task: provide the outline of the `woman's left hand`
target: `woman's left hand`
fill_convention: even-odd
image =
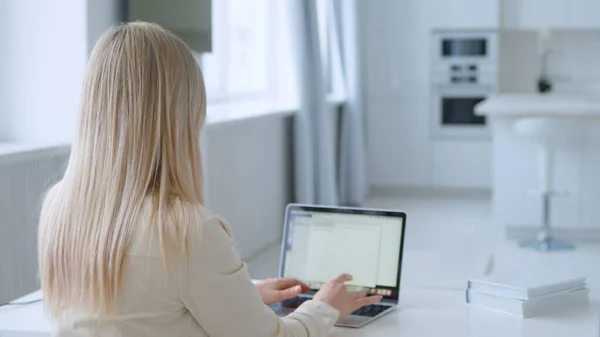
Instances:
[[[287,299],[293,298],[302,293],[304,293],[310,290],[309,286],[299,280],[293,279],[284,279],[275,278],[263,280],[255,285],[261,294],[263,302],[268,305],[277,303]]]

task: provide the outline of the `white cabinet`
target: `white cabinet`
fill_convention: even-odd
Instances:
[[[371,0],[359,2],[362,17],[364,61],[366,86],[365,87],[367,96],[372,99],[383,99],[403,97],[423,97],[428,95],[428,63],[429,31],[427,22],[428,16],[428,8],[426,2],[419,0],[402,1],[394,0]]]
[[[429,9],[427,0],[370,0],[360,2],[361,27],[364,27],[362,39],[363,61],[365,85],[365,115],[367,124],[368,174],[370,185],[377,188],[429,187],[431,178],[430,167],[429,99]]]
[[[552,28],[563,28],[566,23],[565,7],[566,3],[565,0],[502,0],[502,27],[506,29],[529,29]]]
[[[565,10],[566,16],[566,27],[570,29],[600,29],[600,0],[570,0],[572,1],[567,1]]]
[[[393,188],[404,187],[430,187],[430,136],[428,128],[427,111],[428,105],[426,99],[379,99],[369,101],[366,109],[367,119],[367,132],[368,176],[370,184],[375,187]]]
[[[502,28],[507,29],[520,29],[527,30],[550,29],[600,29],[600,19],[598,19],[598,13],[600,13],[600,0],[502,0]]]
[[[393,6],[391,1],[387,0],[373,0],[375,1],[361,2],[360,5],[364,6],[363,10],[364,44],[366,48],[364,50],[366,71],[365,76],[367,85],[366,90],[368,97],[373,98],[377,98],[390,97],[396,95],[399,90],[399,84],[397,64],[395,58],[397,54],[393,36],[395,32],[393,15],[392,10]]]
[[[430,129],[431,107],[430,85],[431,29],[497,29],[499,21],[499,0],[359,0],[362,32],[364,95],[367,138],[368,176],[371,187],[392,189],[405,188],[490,188],[490,142],[486,141],[433,142]]]
[[[433,142],[432,151],[432,183],[434,187],[443,188],[462,188],[489,189],[491,186],[491,172],[492,146],[491,141],[487,140],[476,141],[472,140],[456,141],[445,140]]]
[[[435,29],[495,29],[499,27],[499,0],[430,0],[430,6],[431,27]]]

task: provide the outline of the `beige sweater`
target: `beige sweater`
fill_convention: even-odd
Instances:
[[[133,238],[132,247],[123,267],[123,277],[115,316],[103,321],[82,315],[70,315],[56,321],[56,336],[135,337],[180,337],[206,336],[219,337],[244,337],[325,336],[329,334],[340,313],[323,302],[307,301],[293,313],[284,318],[277,317],[270,308],[262,303],[261,295],[251,281],[247,270],[232,242],[230,230],[225,221],[202,208],[203,223],[200,236],[196,226],[188,226],[189,264],[181,260],[169,261],[168,272],[165,268],[159,243],[141,230]]]

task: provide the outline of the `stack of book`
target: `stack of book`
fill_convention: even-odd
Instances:
[[[473,306],[482,307],[526,318],[584,305],[589,304],[589,291],[586,286],[586,277],[567,277],[546,273],[532,272],[511,273],[492,275],[469,280],[466,292],[466,302]]]

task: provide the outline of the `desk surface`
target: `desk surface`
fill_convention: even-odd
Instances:
[[[484,309],[469,306],[464,304],[464,292],[447,290],[405,289],[400,308],[395,312],[383,317],[361,329],[354,330],[337,328],[333,336],[357,337],[362,336],[376,337],[391,336],[443,336],[447,337],[480,336],[492,337],[525,336],[563,337],[568,336],[595,337],[600,336],[600,301],[593,300],[590,306],[575,308],[569,311],[524,319]]]
[[[455,337],[474,336],[527,336],[562,337],[566,336],[591,337],[600,337],[600,301],[594,300],[590,306],[582,307],[563,312],[525,319],[515,317],[483,309],[473,308],[464,304],[464,291],[431,289],[403,288],[401,294],[401,304],[399,309],[359,329],[336,328],[331,336],[338,337],[352,337],[367,336],[371,337],[388,336],[426,337],[435,336]],[[13,330],[46,332],[50,336],[51,324],[43,312],[41,302],[22,307],[5,307],[0,309],[0,330]],[[41,294],[37,292],[19,299],[23,301],[39,298]]]

